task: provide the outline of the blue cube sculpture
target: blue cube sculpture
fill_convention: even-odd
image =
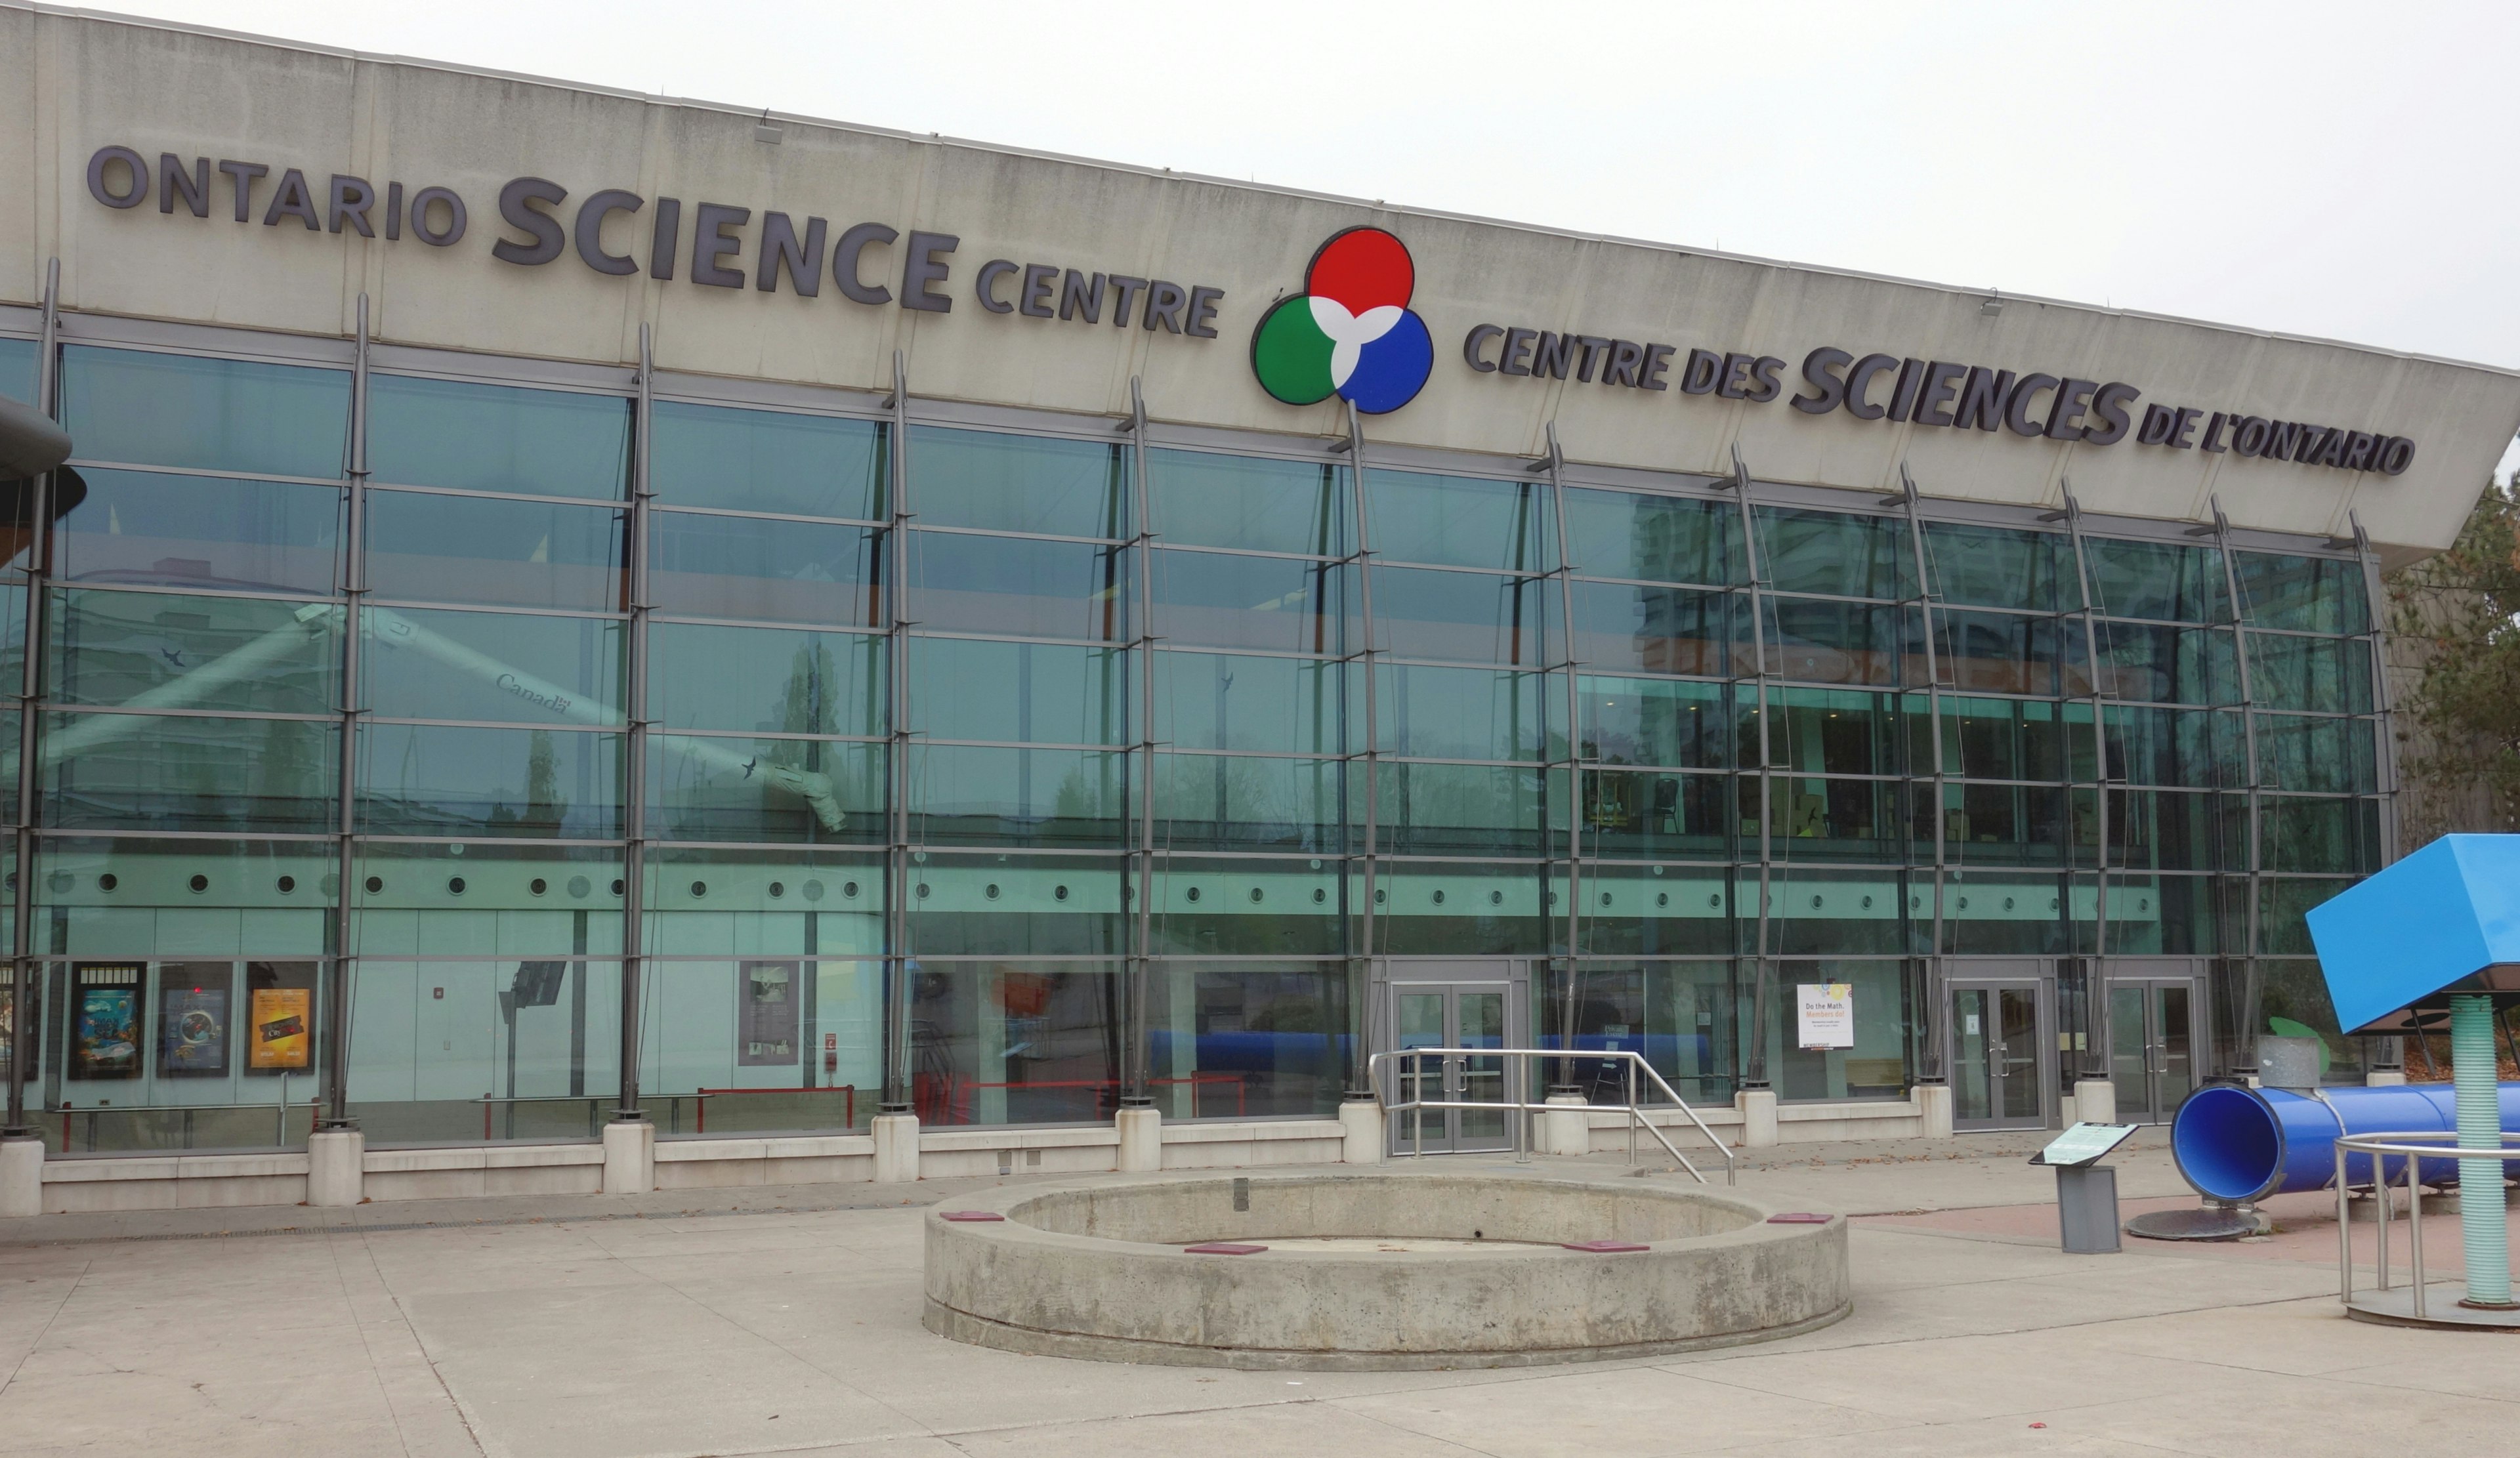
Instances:
[[[2491,994],[2498,1008],[2520,1000],[2520,834],[2455,834],[2443,837],[2311,910],[2307,917],[2340,1028],[2347,1033],[2399,1033],[2439,1026],[2452,993]]]

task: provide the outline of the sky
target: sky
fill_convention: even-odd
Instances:
[[[123,12],[287,38],[1705,248],[2122,307],[2520,368],[2520,192],[2513,187],[2511,63],[2520,57],[2520,5],[2441,3],[1987,4],[1403,3],[1269,0],[1175,5],[1140,3],[837,5],[552,0],[143,0]]]

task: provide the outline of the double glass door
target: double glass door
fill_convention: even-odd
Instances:
[[[2041,984],[1953,983],[1952,1070],[1955,1127],[1968,1128],[2044,1127],[2047,1122],[2044,1098]]]
[[[1469,1049],[1512,1047],[1513,987],[1509,982],[1395,982],[1390,987],[1395,1047]],[[1506,1059],[1467,1052],[1395,1060],[1402,1102],[1501,1103],[1510,1098]],[[1510,1149],[1510,1112],[1502,1108],[1423,1108],[1396,1113],[1390,1125],[1394,1152],[1453,1153]]]
[[[2153,980],[2118,980],[2109,983],[2110,1069],[2120,1123],[2168,1124],[2181,1102],[2195,1087],[2195,1033],[2196,984],[2190,979]]]

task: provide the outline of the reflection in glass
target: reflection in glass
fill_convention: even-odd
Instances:
[[[1338,753],[1342,748],[1342,674],[1351,681],[1344,702],[1361,720],[1361,685],[1349,666],[1324,659],[1221,654],[1173,650],[1155,653],[1154,738],[1187,749],[1235,749],[1305,754]]]
[[[1368,511],[1375,559],[1526,572],[1553,570],[1556,565],[1551,507],[1545,482],[1495,480],[1385,470],[1368,471]]]
[[[1346,618],[1357,610],[1348,588],[1349,570],[1332,564],[1282,557],[1245,556],[1215,552],[1158,550],[1154,554],[1153,609],[1167,641],[1185,646],[1235,647],[1332,655],[1347,651]]]
[[[622,833],[622,735],[555,729],[498,729],[373,723],[360,730],[360,827],[369,833],[402,835],[480,835],[608,840]]]
[[[1328,1117],[1335,1111],[1345,1081],[1350,1038],[1346,968],[1335,962],[1171,962],[1159,963],[1148,984],[1149,1084],[1166,1119]]]
[[[337,686],[340,662],[338,609],[306,602],[152,593],[55,590],[49,624],[48,697],[56,703],[113,706],[145,699],[147,706],[277,714],[326,714],[338,710]]]
[[[648,629],[650,710],[659,728],[750,730],[768,733],[878,735],[885,732],[885,641],[873,635],[654,622]]]
[[[1087,544],[933,532],[912,533],[910,579],[912,619],[932,630],[1105,641],[1125,640],[1130,634],[1130,553],[1122,549]]]
[[[348,436],[351,376],[346,371],[163,354],[70,344],[62,351],[61,420],[75,441],[79,460],[331,479],[342,476]]]
[[[1037,955],[1121,955],[1127,948],[1127,919],[1124,913],[1128,862],[1125,857],[913,852],[904,890],[912,950],[922,957]]]
[[[1725,685],[1711,684],[1586,676],[1581,681],[1582,756],[1607,765],[1647,765],[1711,769],[1729,766]]]
[[[678,615],[741,620],[800,622],[824,626],[878,626],[882,620],[881,532],[860,527],[655,510],[651,516],[651,592],[657,610]]]
[[[1169,543],[1244,551],[1340,556],[1349,552],[1353,526],[1343,487],[1348,475],[1342,467],[1325,463],[1282,461],[1176,450],[1152,450],[1148,454],[1154,492],[1150,502],[1153,530]]]
[[[1134,536],[1135,524],[1127,493],[1127,453],[1120,445],[923,426],[911,431],[910,497],[922,525],[964,527],[1049,535],[1112,539]]]
[[[882,744],[796,739],[747,739],[656,733],[649,740],[647,823],[649,833],[665,839],[735,842],[859,842],[885,838],[886,752]]]
[[[627,495],[632,401],[621,397],[378,374],[369,379],[368,464],[374,478],[381,482],[522,494],[618,500]]]
[[[1544,667],[1548,623],[1556,583],[1545,578],[1381,566],[1374,567],[1372,581],[1375,629],[1381,649],[1397,657]]]
[[[1735,662],[1748,665],[1749,623],[1736,596],[1720,593],[1578,581],[1572,584],[1575,659],[1597,670],[1719,677],[1731,673]]]
[[[337,727],[321,720],[270,720],[152,714],[81,713],[45,715],[39,729],[39,785],[46,821],[56,827],[317,832],[337,828],[334,807],[338,796]],[[12,775],[17,755],[5,755]]]
[[[1129,741],[1131,699],[1126,650],[1042,643],[913,636],[909,641],[912,683],[909,698],[915,730],[939,738],[1084,744],[1121,744]]]
[[[913,1101],[922,1126],[1108,1122],[1118,1107],[1119,967],[1109,962],[986,962],[927,964],[913,974],[909,1008]]]
[[[1183,849],[1269,848],[1335,855],[1341,847],[1340,792],[1346,768],[1337,760],[1163,752],[1155,765],[1156,841],[1160,845]]]
[[[1726,586],[1741,579],[1737,508],[1732,504],[1645,494],[1569,487],[1563,496],[1572,570],[1590,576],[1659,582]]]
[[[654,403],[651,434],[650,483],[662,505],[794,515],[878,520],[885,516],[885,425],[873,421],[661,401]]]
[[[491,613],[419,608],[370,608],[362,614],[368,629],[361,661],[363,706],[378,716],[536,724],[620,725],[626,624],[619,619]]]
[[[914,841],[1035,845],[1098,845],[1118,843],[1127,837],[1128,755],[1086,750],[1005,748],[927,744],[910,750],[910,812]]]
[[[378,599],[428,600],[594,611],[626,610],[626,514],[618,509],[374,489],[367,493],[368,586]]]
[[[1565,680],[1537,673],[1443,668],[1405,664],[1382,664],[1378,669],[1380,751],[1401,756],[1536,762],[1550,755],[1542,726],[1563,723]]]
[[[2307,557],[2244,552],[2235,553],[2235,565],[2249,624],[2253,627],[2331,634],[2358,634],[2369,631],[2368,601],[2362,563],[2350,559]]]
[[[324,594],[334,589],[341,493],[337,487],[81,467],[86,493],[62,520],[55,539],[58,576],[70,581]]]

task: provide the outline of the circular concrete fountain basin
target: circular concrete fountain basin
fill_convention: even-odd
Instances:
[[[1326,1370],[1504,1366],[1626,1357],[1771,1340],[1826,1326],[1851,1310],[1844,1219],[1771,1222],[1780,1209],[1710,1188],[1468,1171],[1258,1175],[1204,1173],[1028,1186],[947,1200],[925,1218],[925,1326],[954,1339],[1019,1351],[1147,1363]]]

